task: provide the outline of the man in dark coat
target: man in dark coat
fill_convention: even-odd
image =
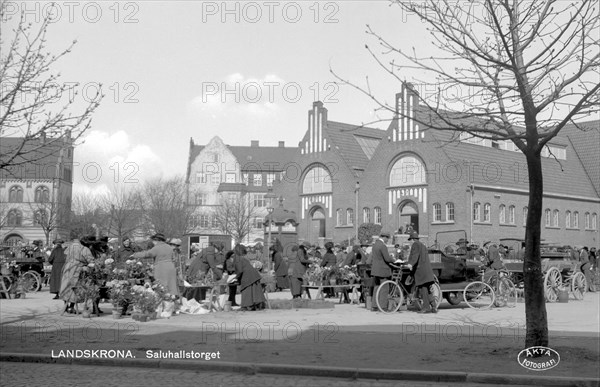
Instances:
[[[64,251],[62,244],[65,242],[62,240],[56,240],[53,242],[55,246],[49,258],[49,262],[52,266],[52,270],[50,276],[50,293],[54,293],[55,295],[54,299],[59,299],[58,295],[60,291],[61,286],[62,270],[66,259]]]
[[[289,288],[288,271],[288,266],[283,257],[281,252],[277,250],[276,246],[271,246],[272,256],[273,254],[274,267],[276,279],[276,289],[277,291]]]
[[[391,279],[392,274],[392,270],[389,265],[395,261],[394,258],[389,255],[387,244],[390,234],[386,232],[382,232],[379,237],[375,242],[372,248],[371,254],[372,260],[371,275],[374,279],[374,289],[373,294],[376,294],[378,287],[385,281]],[[383,289],[380,293],[381,296],[378,304],[385,310],[387,309],[387,295],[390,289]],[[378,310],[376,306],[372,308],[373,312]]]
[[[436,300],[431,291],[431,287],[435,282],[435,278],[428,255],[427,247],[421,242],[420,242],[418,233],[412,232],[407,240],[412,241],[412,244],[408,263],[411,268],[411,272],[414,277],[414,285],[420,293],[423,302],[423,306],[419,313],[437,313],[437,305]]]
[[[238,244],[234,249],[234,255],[229,259],[233,259],[235,273],[239,282],[239,284],[241,295],[241,311],[252,310],[259,310],[264,309],[266,301],[262,288],[261,281],[262,278],[260,274],[245,257],[246,255],[246,250],[242,245]]]

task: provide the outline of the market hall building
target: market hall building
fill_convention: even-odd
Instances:
[[[323,245],[325,241],[341,242],[355,236],[357,224],[374,223],[391,232],[405,231],[408,225],[418,231],[427,244],[444,243],[443,232],[463,230],[470,242],[476,243],[503,238],[524,239],[528,200],[528,179],[525,158],[512,142],[484,140],[445,131],[427,130],[410,118],[425,111],[418,103],[418,96],[408,87],[396,96],[397,111],[402,111],[404,118],[394,118],[386,130],[376,129],[329,120],[329,112],[321,102],[314,102],[308,113],[308,127],[297,149],[291,147],[284,162],[280,158],[262,166],[264,174],[275,167],[278,178],[273,184],[274,195],[283,197],[285,207],[298,215],[298,240]],[[572,125],[565,127],[543,152],[544,187],[542,237],[545,242],[575,246],[599,246],[598,217],[600,209],[600,121],[579,123],[585,130],[579,130]]]

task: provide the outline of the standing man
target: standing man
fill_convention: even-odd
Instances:
[[[431,288],[435,281],[435,277],[429,260],[427,247],[422,243],[420,242],[418,233],[412,232],[407,240],[412,241],[412,243],[408,265],[411,268],[411,272],[414,277],[414,285],[420,293],[423,304],[422,309],[417,313],[437,313],[437,301],[431,291]]]
[[[389,255],[387,245],[390,234],[386,232],[382,232],[379,237],[375,242],[372,248],[371,257],[372,255],[372,264],[371,275],[374,279],[374,289],[373,294],[377,294],[378,287],[385,281],[391,279],[392,271],[389,265],[394,262],[394,258]],[[380,297],[379,304],[384,310],[387,310],[387,295],[390,289],[383,289],[382,292],[383,297]],[[372,306],[373,312],[378,310],[376,306]]]
[[[593,282],[593,276],[590,267],[589,255],[587,246],[584,246],[581,250],[579,256],[580,269],[584,274],[586,279],[586,283],[589,291],[594,292],[596,291],[595,286]]]

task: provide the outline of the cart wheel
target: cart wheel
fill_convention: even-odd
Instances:
[[[562,277],[560,271],[555,267],[551,267],[548,271],[545,276],[544,282],[545,296],[547,302],[556,302],[558,298],[558,291],[562,284]]]
[[[576,272],[571,279],[571,291],[573,294],[575,299],[582,300],[587,290],[587,282],[584,274],[580,272]]]
[[[505,277],[499,278],[498,289],[496,293],[496,298],[495,305],[499,307],[506,306],[511,307],[515,307],[517,302],[517,293],[516,288],[513,282],[509,279]]]
[[[398,284],[394,281],[390,280],[386,280],[379,286],[376,292],[375,297],[375,301],[378,308],[381,312],[386,313],[392,313],[397,312],[404,301],[404,298],[402,290]],[[387,308],[382,308],[387,302]],[[383,289],[387,289],[386,290],[385,294]]]
[[[444,298],[452,305],[456,305],[460,304],[463,299],[459,293],[453,292],[449,292],[451,293],[446,293],[444,294]]]
[[[41,279],[38,274],[34,271],[28,271],[22,275],[24,283],[23,287],[26,292],[34,292],[39,290],[41,286]]]
[[[438,309],[441,303],[442,299],[442,292],[440,287],[438,283],[436,281],[430,288],[430,292],[435,298],[436,305],[436,309]]]
[[[494,305],[495,299],[495,295],[493,290],[491,286],[483,282],[479,281],[475,281],[467,285],[464,290],[463,294],[465,301],[469,307],[476,309],[487,309]]]

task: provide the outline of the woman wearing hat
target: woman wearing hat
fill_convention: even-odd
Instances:
[[[237,244],[234,249],[234,254],[229,257],[227,261],[233,263],[234,270],[238,280],[241,293],[241,311],[251,311],[264,309],[266,301],[261,283],[262,278],[258,271],[252,266],[249,260],[245,258],[246,252],[245,247],[240,244]]]
[[[171,295],[179,296],[179,288],[177,282],[177,276],[175,267],[172,260],[173,252],[173,248],[166,243],[166,239],[162,233],[158,233],[151,237],[151,238],[155,245],[150,249],[142,252],[135,253],[131,256],[136,259],[149,258],[154,258],[154,271],[153,275],[156,280],[166,288]]]
[[[54,299],[59,299],[59,294],[61,286],[62,271],[64,266],[66,257],[62,245],[65,242],[62,240],[56,240],[52,242],[55,246],[49,258],[49,262],[52,266],[52,270],[50,276],[50,293],[55,295]]]

